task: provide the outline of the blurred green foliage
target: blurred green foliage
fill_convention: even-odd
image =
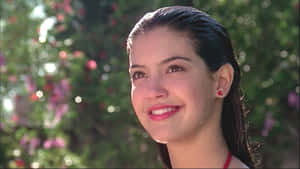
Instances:
[[[30,167],[34,168],[43,167],[162,167],[155,145],[140,125],[131,107],[130,98],[130,86],[127,67],[128,63],[125,48],[126,38],[134,24],[145,12],[169,5],[184,5],[193,6],[206,12],[226,27],[230,35],[242,72],[242,86],[249,111],[248,118],[251,141],[261,143],[262,167],[299,167],[299,133],[299,83],[298,79],[299,61],[298,15],[299,11],[299,2],[295,0],[285,1],[257,0],[225,0],[205,1],[155,0],[151,1],[129,0],[55,0],[1,0],[0,5],[0,146],[0,167]]]

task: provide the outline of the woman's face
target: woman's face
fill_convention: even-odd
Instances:
[[[131,99],[133,107],[140,122],[154,140],[162,142],[168,142],[178,140],[199,134],[201,128],[212,120],[215,104],[215,93],[216,85],[210,72],[202,59],[195,53],[192,43],[187,37],[186,33],[180,33],[164,27],[157,27],[143,34],[138,35],[133,41],[131,52],[129,58],[129,70],[131,78]]]

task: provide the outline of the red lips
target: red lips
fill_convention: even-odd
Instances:
[[[148,109],[148,111],[147,111],[150,118],[151,119],[155,121],[158,121],[166,119],[173,115],[177,112],[178,112],[181,107],[176,105],[175,106],[173,105],[155,105],[157,106],[153,106]],[[171,108],[173,109],[169,111],[162,114],[154,114],[151,112],[157,110],[162,109],[168,109],[166,108]]]

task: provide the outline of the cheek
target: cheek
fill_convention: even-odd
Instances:
[[[145,126],[145,120],[146,122],[145,118],[146,118],[145,116],[143,102],[144,90],[141,89],[137,87],[138,88],[132,87],[131,92],[131,102],[135,113],[140,123],[144,126]]]
[[[174,81],[171,83],[169,83],[170,88],[172,88],[172,91],[176,92],[176,95],[180,97],[187,103],[194,106],[200,106],[205,105],[207,101],[208,101],[212,94],[212,90],[213,84],[209,81],[206,79],[202,78],[198,76],[191,76],[183,79]]]
[[[190,93],[189,91],[190,96],[191,108],[195,111],[199,113],[198,116],[204,116],[208,113],[211,112],[212,107],[214,107],[213,102],[213,91],[212,93],[213,85],[208,81],[204,81],[204,79],[199,79],[197,82],[193,83],[194,84],[190,86]]]
[[[131,102],[134,109],[136,113],[140,112],[141,110],[141,104],[142,106],[141,102],[142,100],[141,98],[143,94],[142,91],[143,93],[143,91],[133,85],[132,84],[131,91]]]

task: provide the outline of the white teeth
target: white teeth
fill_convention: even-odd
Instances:
[[[165,109],[154,110],[151,112],[152,114],[159,115],[163,114],[167,112],[169,112],[175,109],[176,108],[163,108]]]

